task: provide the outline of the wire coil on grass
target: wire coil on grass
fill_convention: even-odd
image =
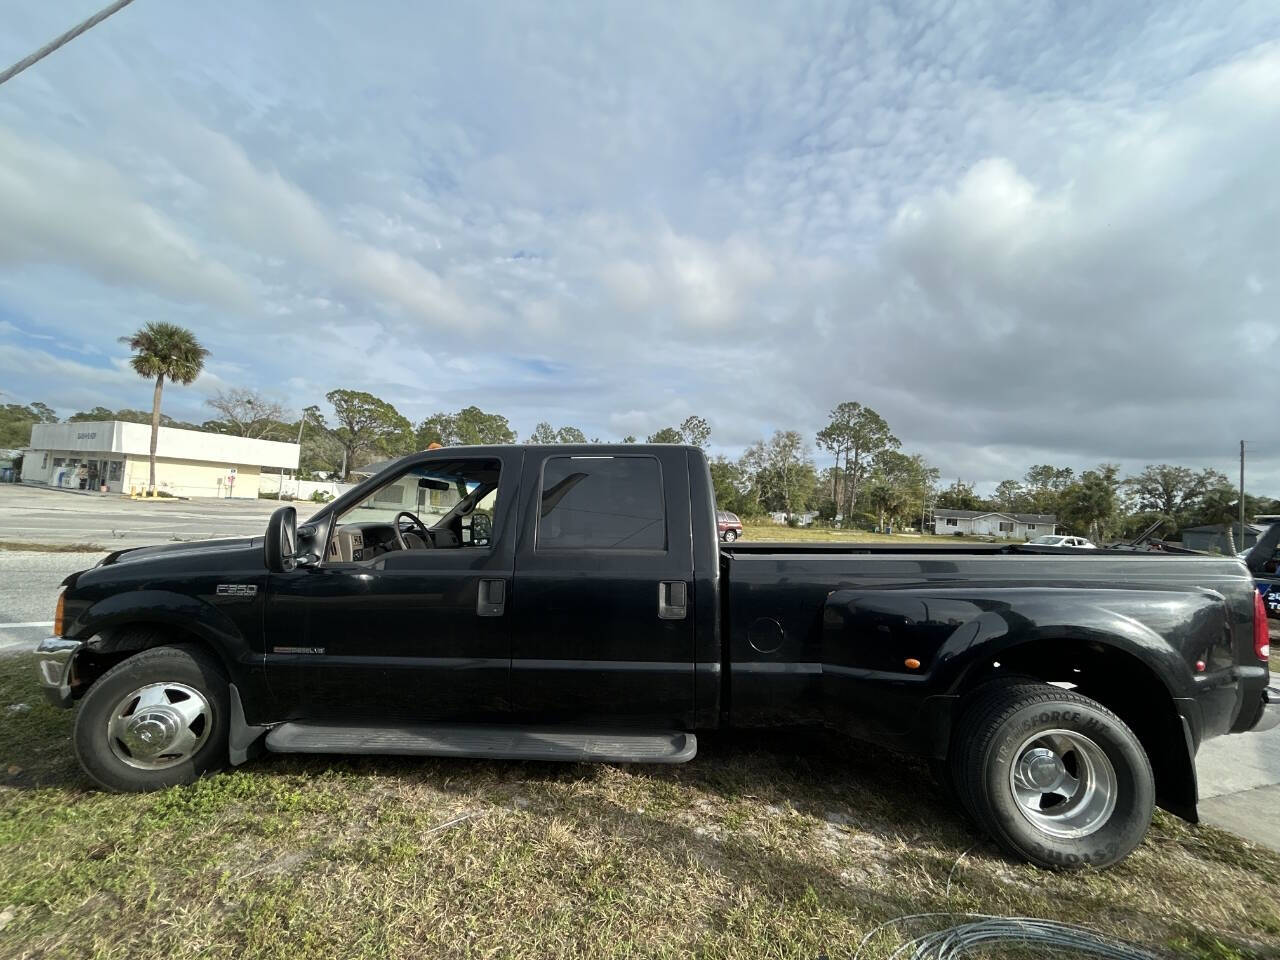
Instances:
[[[858,960],[871,937],[881,930],[907,921],[940,917],[965,917],[965,921],[905,941],[889,955],[889,960],[954,960],[972,955],[975,951],[996,946],[1038,947],[1053,953],[1101,958],[1105,960],[1160,960],[1156,955],[1133,944],[1078,926],[1036,918],[975,914],[923,913],[898,917],[874,927],[863,939],[854,955],[854,960]]]

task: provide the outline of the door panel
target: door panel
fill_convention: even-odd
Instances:
[[[601,723],[640,726],[682,726],[691,723],[693,709],[694,607],[687,464],[685,451],[676,447],[656,455],[570,458],[547,451],[528,454],[522,486],[522,532],[516,563],[516,587],[512,603],[512,709],[514,718],[528,722]],[[657,513],[642,493],[656,483]],[[677,616],[680,587],[685,593],[684,616]],[[638,473],[638,482],[622,474]]]
[[[506,718],[509,708],[510,638],[507,613],[512,586],[520,456],[512,453],[502,462],[491,546],[391,551],[367,562],[328,563],[271,576],[265,628],[268,678],[282,717],[342,720],[423,720],[490,721]]]

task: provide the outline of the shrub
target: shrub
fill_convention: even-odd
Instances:
[[[327,503],[334,499],[333,495],[323,490],[317,490],[312,492],[309,498],[312,502],[321,503]]]

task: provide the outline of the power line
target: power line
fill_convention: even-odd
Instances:
[[[134,0],[115,0],[115,2],[59,36],[34,52],[11,66],[0,74],[0,85],[96,25],[132,2]]]

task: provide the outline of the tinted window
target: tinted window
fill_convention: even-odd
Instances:
[[[666,537],[661,474],[657,460],[650,457],[552,457],[544,465],[537,540],[537,549],[584,549],[661,550],[666,548]]]

